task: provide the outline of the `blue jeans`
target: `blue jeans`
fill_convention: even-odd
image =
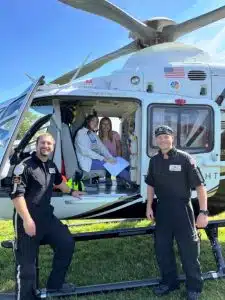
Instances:
[[[103,167],[105,166],[103,166],[105,162],[103,161],[98,160],[94,159],[92,161],[91,170],[104,170],[108,171]],[[130,175],[127,169],[124,169],[124,170],[120,172],[117,176],[127,181],[127,182],[131,182]]]

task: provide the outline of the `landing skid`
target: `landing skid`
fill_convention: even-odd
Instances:
[[[138,221],[145,220],[142,218],[123,218],[118,219],[112,219],[98,220],[90,222],[82,223],[73,223],[66,225],[69,227],[87,226],[90,225],[105,224],[110,223],[122,223]]]
[[[37,288],[37,297],[43,299],[50,297],[60,297],[77,295],[78,296],[90,294],[94,294],[108,292],[134,289],[144,287],[151,287],[157,285],[159,282],[159,278],[154,279],[148,279],[129,281],[124,281],[120,282],[103,284],[77,287],[76,291],[71,293],[47,293],[45,289],[41,289]],[[221,220],[219,221],[210,221],[205,231],[210,241],[213,253],[216,263],[217,267],[217,271],[212,271],[202,274],[203,280],[212,280],[221,278],[225,278],[225,261],[222,252],[221,247],[218,240],[218,227],[225,227],[225,220]],[[73,236],[76,241],[81,241],[110,238],[133,236],[151,234],[153,234],[155,227],[153,226],[148,226],[148,227],[121,229],[111,230],[96,232],[91,232],[75,234]],[[0,293],[0,300],[7,299],[14,299],[15,295],[12,293]],[[1,243],[2,247],[7,248],[12,248],[12,241],[5,241]],[[38,260],[37,261],[37,286],[38,288],[39,280],[38,276],[39,274]],[[184,281],[186,276],[182,275],[179,278],[180,281]]]

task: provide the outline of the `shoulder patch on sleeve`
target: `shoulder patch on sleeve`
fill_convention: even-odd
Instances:
[[[190,155],[188,155],[187,158],[192,166],[192,167],[196,168],[197,167],[197,163],[195,159],[196,158],[194,158]]]
[[[24,170],[24,168],[25,168],[23,164],[18,164],[15,168],[13,173],[14,173],[15,176],[19,176],[19,175],[23,174]]]
[[[195,159],[191,157],[190,160],[191,165],[195,167],[197,166],[196,161]]]

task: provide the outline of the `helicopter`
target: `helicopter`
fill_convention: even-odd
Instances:
[[[13,205],[9,198],[12,172],[14,166],[30,153],[28,149],[39,132],[48,132],[52,134],[56,142],[54,153],[51,158],[66,179],[82,182],[86,191],[81,200],[53,189],[52,199],[55,215],[61,219],[86,218],[131,217],[144,216],[147,196],[147,188],[145,182],[149,161],[157,150],[153,134],[156,127],[162,124],[171,126],[175,133],[175,146],[190,153],[195,159],[205,179],[209,202],[209,209],[217,213],[225,210],[225,111],[223,102],[225,95],[225,66],[214,63],[206,52],[195,47],[176,42],[182,36],[219,20],[225,17],[225,6],[179,24],[165,17],[155,18],[141,22],[107,0],[92,1],[88,0],[58,0],[66,5],[100,16],[117,23],[129,30],[133,41],[125,46],[77,68],[47,83],[42,76],[36,80],[19,96],[0,104],[0,219],[12,219]],[[136,190],[118,189],[115,179],[111,188],[106,186],[104,179],[106,173],[101,170],[86,173],[81,169],[77,160],[74,141],[77,130],[82,124],[86,115],[97,110],[99,118],[103,116],[121,118],[121,141],[123,149],[123,157],[129,161],[131,178],[136,185]],[[78,81],[78,78],[88,74],[114,59],[131,54],[121,70],[115,70],[112,74]],[[20,126],[28,109],[38,113],[40,117],[26,133],[18,145],[14,146]],[[192,191],[192,202],[196,203],[196,192]],[[98,178],[97,184],[93,179]]]

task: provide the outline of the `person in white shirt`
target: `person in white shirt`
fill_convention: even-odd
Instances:
[[[83,171],[89,172],[92,170],[100,170],[104,169],[104,163],[107,162],[112,163],[116,163],[116,159],[112,156],[106,147],[102,142],[95,132],[96,132],[98,125],[98,118],[96,114],[93,114],[86,117],[85,121],[82,128],[77,132],[75,139],[75,145],[78,161],[80,166]],[[130,182],[130,175],[127,170],[123,170],[118,176],[128,182]]]

